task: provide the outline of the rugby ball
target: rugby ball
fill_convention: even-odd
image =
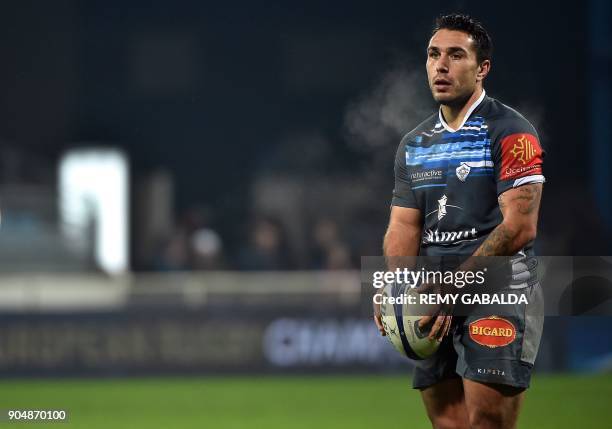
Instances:
[[[381,320],[387,337],[398,352],[411,359],[418,360],[426,359],[434,354],[441,344],[436,339],[428,339],[429,329],[421,330],[418,325],[419,321],[422,316],[418,314],[418,305],[407,305],[407,296],[413,296],[418,297],[418,292],[406,285],[388,284],[381,291],[382,298],[380,306],[381,314]],[[418,302],[418,298],[415,298],[415,302]],[[422,314],[426,314],[424,310]]]

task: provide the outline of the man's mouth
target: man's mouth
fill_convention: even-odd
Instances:
[[[434,80],[434,87],[437,89],[445,89],[451,86],[451,82],[448,80],[440,78]]]

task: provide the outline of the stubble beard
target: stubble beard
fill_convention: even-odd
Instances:
[[[432,93],[432,95],[435,101],[440,105],[449,107],[453,109],[459,109],[464,106],[471,97],[471,93],[469,94],[461,94],[451,98],[440,97],[436,98]]]

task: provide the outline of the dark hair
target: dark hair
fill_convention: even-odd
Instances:
[[[472,37],[477,56],[478,64],[485,60],[490,60],[491,58],[493,47],[491,38],[480,22],[465,14],[454,13],[438,17],[433,28],[432,35],[442,29],[460,31],[465,33]]]

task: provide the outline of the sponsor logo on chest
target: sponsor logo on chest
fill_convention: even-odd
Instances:
[[[434,229],[426,229],[423,234],[422,240],[423,244],[451,244],[458,241],[469,240],[473,240],[477,238],[477,230],[474,228],[458,231],[440,231],[437,227]],[[449,209],[458,210],[463,210],[463,208],[456,205],[448,204],[448,198],[446,195],[442,195],[440,199],[438,199],[438,209],[426,214],[426,218],[435,214],[439,222],[448,215]]]
[[[425,182],[431,180],[435,180],[444,178],[444,173],[442,169],[432,169],[428,170],[423,170],[410,173],[410,178],[412,183],[418,183]]]

